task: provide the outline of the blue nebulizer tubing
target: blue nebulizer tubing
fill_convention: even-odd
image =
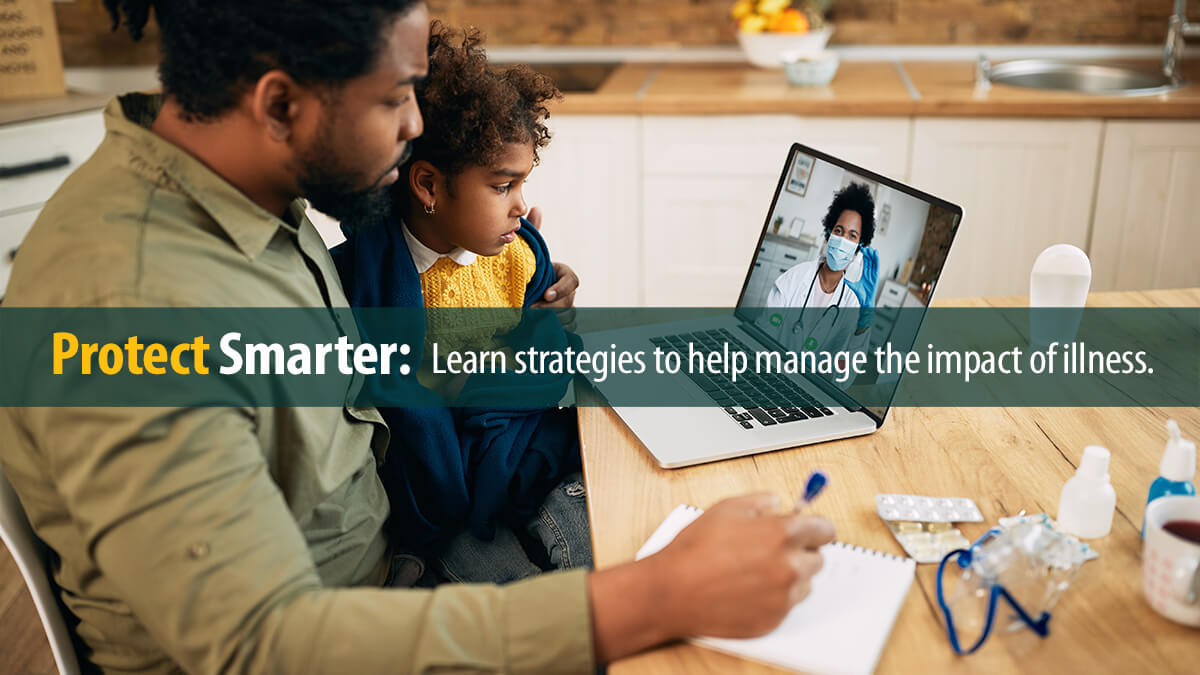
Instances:
[[[1014,517],[1005,527],[992,528],[967,549],[957,549],[944,556],[938,567],[936,585],[937,602],[943,616],[949,642],[957,654],[964,655],[973,653],[981,647],[992,632],[1001,598],[1011,607],[1019,621],[1016,626],[1026,626],[1043,639],[1049,634],[1050,609],[1069,586],[1074,576],[1089,555],[1089,548],[1073,537],[1057,532],[1047,516]],[[947,597],[944,581],[947,566],[953,560],[962,576],[951,597]],[[967,649],[960,643],[958,632],[967,626],[981,624],[980,637]],[[960,610],[958,622],[953,616],[958,609],[968,611],[965,621]],[[982,608],[983,615],[975,614]]]
[[[1028,614],[1003,586],[996,584],[991,585],[988,597],[985,624],[979,639],[968,649],[964,650],[960,645],[950,609],[945,601],[943,583],[943,574],[946,563],[957,556],[957,563],[960,568],[966,569],[972,561],[972,549],[956,549],[945,556],[939,564],[937,575],[937,600],[945,621],[945,625],[950,644],[957,654],[968,655],[979,649],[989,636],[992,629],[999,599],[1004,598],[1017,614],[1017,616],[1039,636],[1044,637],[1049,634],[1048,624],[1051,617],[1050,613],[1044,610],[1036,621]]]

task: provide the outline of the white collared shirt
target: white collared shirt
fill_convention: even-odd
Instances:
[[[447,257],[451,259],[460,266],[469,266],[476,260],[477,254],[462,248],[456,248],[447,253],[439,253],[422,244],[411,232],[406,223],[402,222],[402,231],[418,274],[423,274],[435,264],[440,258]]]

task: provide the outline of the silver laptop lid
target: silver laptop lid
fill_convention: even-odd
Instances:
[[[906,351],[911,347],[938,282],[962,216],[962,207],[811,148],[793,143],[788,154],[737,304],[737,318],[754,326],[756,335],[787,351],[870,351],[890,341],[894,350]],[[840,384],[827,377],[825,383],[856,404],[859,400],[888,401],[888,405],[860,406],[881,424],[899,385],[899,376],[870,372]],[[899,312],[899,308],[918,308],[922,311]]]

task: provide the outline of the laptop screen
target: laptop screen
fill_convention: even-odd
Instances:
[[[894,350],[905,351],[911,348],[925,311],[897,311],[901,308],[927,308],[961,219],[962,208],[806,146],[794,144],[790,151],[738,303],[738,318],[754,324],[780,347],[792,351],[873,351],[890,342]],[[870,371],[841,384],[825,378],[854,401],[892,401],[899,382],[898,375],[881,375],[873,370],[874,358],[869,358]],[[889,406],[864,406],[881,420]]]

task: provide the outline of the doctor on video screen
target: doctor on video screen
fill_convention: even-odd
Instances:
[[[771,332],[778,336],[781,343],[794,350],[811,350],[834,351],[854,349],[855,338],[862,335],[869,326],[869,312],[860,317],[860,308],[871,306],[878,279],[878,255],[870,246],[875,230],[875,204],[867,185],[852,183],[835,194],[823,221],[825,241],[823,254],[814,260],[798,264],[780,275],[774,283],[766,304],[770,308],[785,308],[793,311],[765,313]],[[847,271],[858,258],[854,276],[848,279]]]

